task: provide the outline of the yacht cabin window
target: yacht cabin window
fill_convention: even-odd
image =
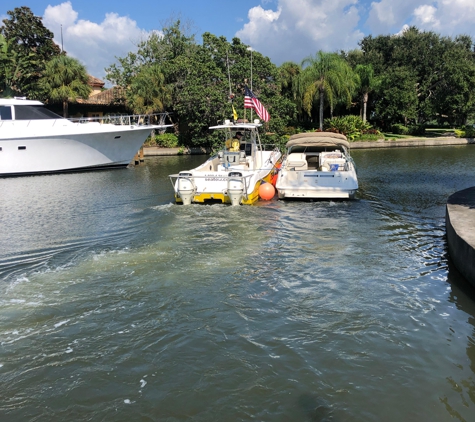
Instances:
[[[0,120],[12,120],[12,114],[11,107],[9,106],[0,106]]]
[[[30,105],[26,106],[22,105],[15,105],[15,120],[27,120],[50,119],[62,119],[62,117],[40,105],[33,105],[35,106]]]

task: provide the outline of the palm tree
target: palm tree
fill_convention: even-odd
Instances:
[[[281,89],[281,93],[285,96],[290,99],[294,99],[295,93],[293,88],[296,80],[301,71],[300,65],[290,61],[284,63],[278,68],[278,72],[280,83]]]
[[[169,88],[165,83],[165,78],[158,63],[143,66],[136,76],[132,80],[127,93],[128,102],[135,113],[142,114],[146,114],[164,111],[166,106],[171,103],[171,92]]]
[[[303,70],[300,75],[299,82],[297,87],[303,108],[310,116],[315,100],[319,100],[319,126],[321,131],[323,128],[323,119],[324,101],[327,100],[332,110],[335,103],[339,98],[345,98],[349,104],[355,85],[355,79],[352,71],[349,65],[338,54],[319,51],[314,57],[310,56],[302,61]]]
[[[59,55],[47,62],[42,78],[39,81],[39,86],[44,92],[45,96],[54,102],[62,102],[63,106],[63,116],[68,118],[68,102],[74,102],[79,98],[87,98],[92,90],[88,83],[88,75],[85,67],[76,59],[63,55]]]
[[[377,80],[374,75],[374,71],[371,64],[366,65],[358,64],[355,69],[355,72],[358,78],[359,91],[361,95],[362,103],[362,118],[364,122],[366,122],[367,106],[368,98],[370,93],[375,89],[377,84]]]

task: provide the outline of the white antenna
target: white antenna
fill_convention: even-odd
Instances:
[[[250,90],[253,91],[253,71],[252,54],[253,48],[249,46],[249,47],[246,49],[250,51],[251,60],[250,61],[251,66],[250,83]],[[253,109],[251,107],[250,111],[251,117],[251,122],[252,120],[252,113]]]

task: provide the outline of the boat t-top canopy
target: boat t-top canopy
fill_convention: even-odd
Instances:
[[[346,137],[342,134],[335,133],[331,132],[309,132],[307,133],[303,133],[292,135],[286,145],[287,148],[298,146],[307,147],[325,147],[342,146],[349,149],[350,145]]]

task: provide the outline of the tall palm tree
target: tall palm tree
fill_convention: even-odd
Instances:
[[[359,91],[361,95],[362,105],[362,118],[364,122],[366,122],[367,106],[369,95],[376,87],[377,83],[377,79],[374,75],[374,71],[371,64],[366,65],[358,64],[355,68],[355,72],[358,78]]]
[[[323,115],[325,98],[328,102],[332,110],[335,103],[339,98],[345,98],[349,104],[355,85],[355,78],[349,65],[338,54],[324,52],[320,50],[315,56],[309,56],[302,61],[303,70],[300,75],[297,88],[301,99],[303,109],[311,116],[311,111],[316,100],[319,100],[319,125],[321,131],[323,128]]]
[[[62,102],[63,106],[63,116],[68,118],[68,102],[74,102],[79,98],[87,98],[92,90],[88,83],[88,75],[85,66],[81,64],[78,60],[64,55],[59,55],[47,62],[42,78],[39,81],[39,86],[44,92],[45,96],[54,102]]]

